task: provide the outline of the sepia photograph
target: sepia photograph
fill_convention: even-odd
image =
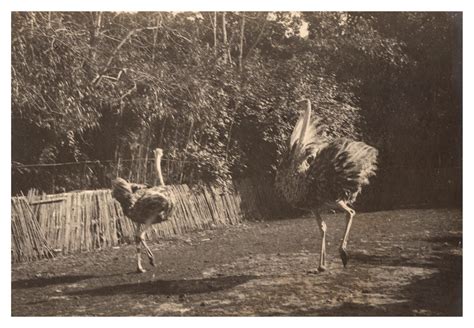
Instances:
[[[186,316],[213,317],[347,317],[463,317],[463,11],[11,11],[11,251],[11,317],[113,317],[120,316],[177,317]]]

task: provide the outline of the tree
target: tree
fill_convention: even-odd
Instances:
[[[362,139],[381,150],[379,184],[388,184],[401,172],[390,169],[396,167],[447,167],[461,165],[461,15],[456,13],[256,12],[147,12],[141,13],[29,12],[12,14],[12,160],[21,163],[80,162],[86,160],[111,161],[111,166],[102,164],[100,170],[80,165],[59,171],[27,171],[20,165],[14,165],[14,177],[22,177],[21,189],[36,186],[55,191],[104,186],[103,171],[112,170],[132,179],[145,180],[150,178],[146,161],[156,146],[166,149],[165,168],[169,181],[175,183],[216,182],[255,176],[272,176],[280,154],[297,116],[296,101],[303,97],[312,99],[315,111],[329,136]],[[426,190],[432,175],[416,179]],[[307,34],[301,34],[302,26],[307,26]]]

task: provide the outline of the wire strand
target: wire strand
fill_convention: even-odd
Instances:
[[[12,167],[22,168],[47,167],[65,166],[70,165],[92,164],[113,163],[118,163],[120,161],[113,160],[95,160],[91,161],[68,162],[58,163],[45,163],[29,164],[25,164],[18,162],[12,162]],[[134,159],[120,159],[121,162],[146,161],[154,161],[154,158],[138,158]],[[191,163],[197,163],[198,161],[183,160],[171,159],[162,159],[162,161],[168,162]]]

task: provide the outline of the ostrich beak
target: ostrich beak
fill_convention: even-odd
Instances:
[[[157,148],[153,151],[155,156],[163,156],[163,150],[161,148]]]

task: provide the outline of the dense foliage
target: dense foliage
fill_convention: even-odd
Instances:
[[[150,158],[152,149],[159,146],[165,149],[169,179],[174,182],[224,181],[234,178],[272,175],[280,153],[298,114],[295,101],[304,97],[311,98],[317,114],[326,125],[329,134],[363,139],[378,148],[381,154],[381,170],[387,178],[392,167],[417,168],[460,167],[461,160],[461,15],[454,13],[270,13],[204,12],[198,13],[27,12],[12,14],[12,129],[13,193],[32,187],[53,191],[98,187],[105,183],[104,171],[118,169],[127,159]],[[79,162],[101,160],[97,166],[80,166],[51,170],[23,167],[19,164],[42,163]],[[129,175],[138,170],[147,170],[138,166],[128,166]]]

